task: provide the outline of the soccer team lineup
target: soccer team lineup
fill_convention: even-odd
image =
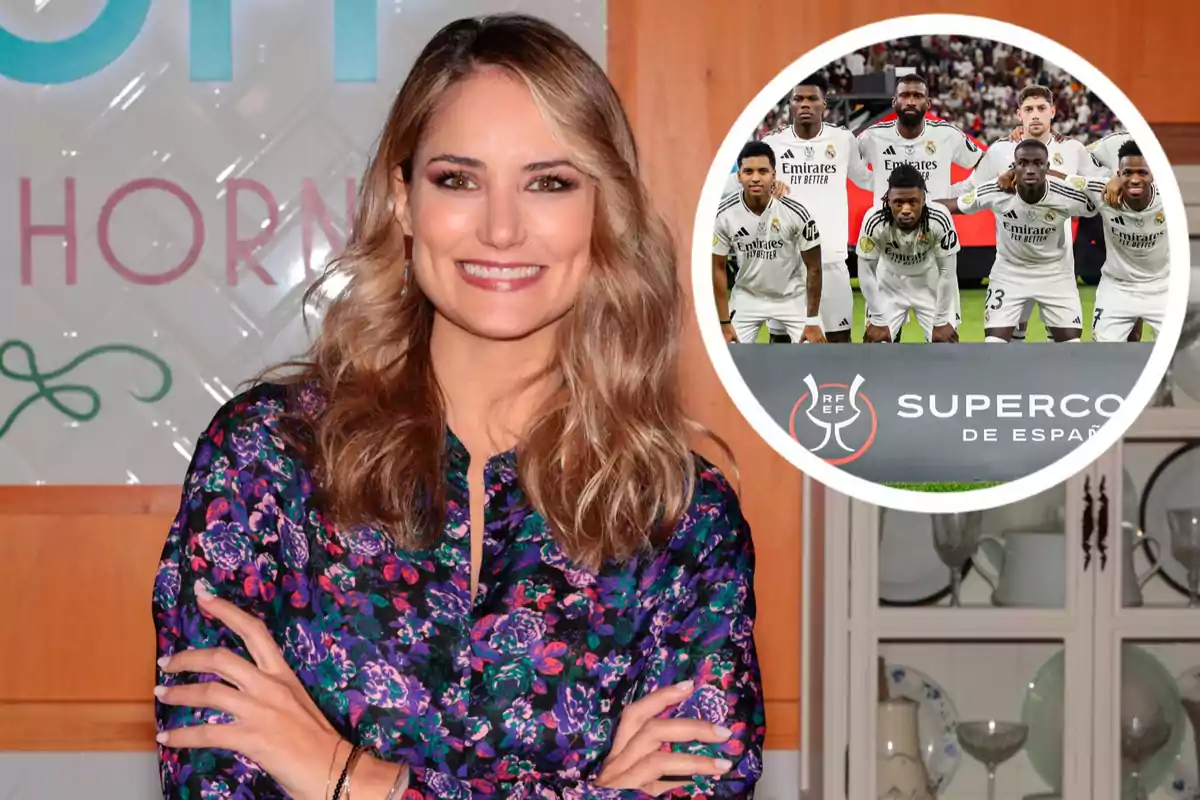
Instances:
[[[928,74],[907,70],[891,79],[891,109],[843,100],[846,126],[830,120],[831,105],[841,99],[829,82],[849,82],[844,63],[803,79],[742,148],[718,206],[712,239],[712,280],[722,334],[729,343],[788,342],[1128,342],[1157,336],[1165,318],[1170,263],[1165,210],[1148,163],[1136,141],[1095,98],[1068,76],[1053,76],[1049,64],[1026,68],[1007,50],[984,75],[972,76],[951,54],[950,70],[933,63]],[[854,186],[870,206],[853,213]],[[976,136],[947,120],[956,110]],[[969,250],[975,275],[963,276],[962,259]],[[1078,262],[1081,251],[1096,268]]]

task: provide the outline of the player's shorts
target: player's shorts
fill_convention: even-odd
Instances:
[[[1138,320],[1144,320],[1157,337],[1162,326],[1168,299],[1167,288],[1165,282],[1142,286],[1102,276],[1096,291],[1092,322],[1092,339],[1098,342],[1126,342]]]
[[[844,260],[840,262],[831,262],[822,264],[822,278],[820,314],[825,332],[834,332],[849,331],[852,327],[854,316],[854,298],[847,264]]]
[[[885,325],[891,330],[892,341],[896,341],[911,311],[925,334],[926,341],[930,341],[936,317],[938,284],[941,278],[936,270],[931,270],[919,275],[900,275],[883,266],[876,274],[875,295],[881,307],[869,317],[872,324]],[[952,316],[952,323],[956,329],[959,323],[957,316]]]
[[[1020,326],[1026,326],[1033,315],[1035,304],[1033,301],[1028,301],[1024,304],[1020,318]],[[1072,247],[1073,238],[1068,227],[1068,235],[1067,240],[1068,252],[1073,253],[1064,264],[1064,270],[1069,270],[1073,275],[1075,268],[1075,264]],[[1047,324],[1045,314],[1041,311],[1039,306],[1039,315],[1044,325]]]
[[[985,302],[984,329],[1003,328],[1015,328],[1022,320],[1022,313],[1027,304],[1037,303],[1043,321],[1048,328],[1083,329],[1082,308],[1074,271],[1042,267],[1034,271],[1027,267],[1010,266],[997,262],[991,271]]]
[[[773,319],[767,320],[767,327],[771,335],[787,335],[787,330],[785,326],[777,320]]]
[[[762,324],[774,321],[781,325],[793,342],[801,341],[807,318],[807,298],[805,292],[790,298],[766,298],[737,291],[736,286],[730,300],[731,322],[739,343],[756,343]]]

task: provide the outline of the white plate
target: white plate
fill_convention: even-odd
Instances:
[[[1171,385],[1173,402],[1176,407],[1200,407],[1200,343],[1194,343],[1188,347],[1177,350],[1171,366]]]
[[[1170,531],[1167,519],[1167,510],[1175,508],[1190,508],[1200,505],[1196,498],[1197,477],[1200,473],[1200,446],[1185,445],[1164,458],[1147,483],[1142,495],[1142,506],[1139,512],[1140,527],[1145,534],[1153,537],[1159,542],[1161,549],[1161,574],[1170,585],[1185,596],[1188,592],[1187,568],[1173,557],[1170,547]]]
[[[1163,786],[1171,800],[1193,800],[1200,791],[1200,780],[1196,760],[1195,732],[1185,712],[1183,716],[1184,734],[1171,780]],[[1200,665],[1189,669],[1178,675],[1177,682],[1181,697],[1188,699],[1200,699]]]
[[[953,703],[939,684],[919,670],[900,664],[887,664],[887,674],[890,698],[909,698],[919,704],[918,719],[919,737],[923,760],[928,774],[935,787],[934,796],[945,794],[961,762],[961,753],[956,731],[959,715]]]
[[[1065,669],[1064,650],[1060,649],[1041,666],[1029,684],[1022,704],[1021,721],[1030,726],[1025,751],[1035,772],[1047,785],[1060,789],[1062,782],[1064,739]],[[1144,767],[1146,782],[1151,795],[1160,787],[1168,787],[1180,753],[1186,719],[1179,701],[1179,691],[1176,681],[1157,658],[1143,648],[1127,643],[1122,648],[1121,669],[1130,671],[1146,689],[1151,690],[1167,712],[1172,731],[1170,740]],[[1130,785],[1127,780],[1124,795],[1131,796]]]

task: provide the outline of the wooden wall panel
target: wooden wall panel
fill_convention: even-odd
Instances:
[[[149,692],[154,684],[154,632],[150,614],[151,595],[158,558],[179,501],[180,487],[0,487],[0,607],[8,609],[0,626],[0,750],[140,750],[153,748],[153,709]]]
[[[149,615],[150,593],[159,550],[178,501],[178,487],[0,487],[0,606],[9,610],[0,621],[0,750],[120,750],[152,748],[153,631]],[[703,179],[719,144],[744,106],[776,73],[810,47],[851,28],[891,16],[895,3],[871,0],[847,4],[789,0],[609,0],[609,69],[636,126],[648,181],[679,237],[685,283],[690,291],[690,230]],[[735,410],[714,375],[693,324],[685,333],[683,375],[692,412],[733,447],[740,471],[742,500],[754,530],[758,553],[759,643],[768,705],[769,749],[798,747],[800,723],[801,482],[795,470],[763,444]],[[1180,57],[1200,18],[1196,5],[1170,12],[1165,5],[1135,7],[1112,0],[1064,0],[1043,20],[1045,33],[1078,50],[1118,83],[1156,126],[1173,162],[1200,163],[1200,107],[1195,102],[1200,63]],[[905,8],[909,13],[950,12],[1004,15],[1021,24],[1021,11],[972,0],[915,0]],[[820,667],[820,626],[816,626],[812,656]],[[820,560],[814,564],[814,597],[820,600]],[[729,466],[711,446],[704,453]],[[819,715],[814,715],[812,731],[819,737]],[[819,523],[821,503],[811,509]]]

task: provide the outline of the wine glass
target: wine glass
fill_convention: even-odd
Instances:
[[[1171,738],[1172,728],[1159,704],[1155,704],[1153,711],[1145,715],[1133,713],[1122,716],[1121,731],[1121,754],[1128,767],[1133,784],[1133,793],[1132,800],[1146,800],[1147,793],[1142,783],[1141,772],[1144,766]]]
[[[960,593],[963,568],[976,550],[981,533],[981,512],[968,512],[967,513],[931,514],[933,542],[935,550],[941,562],[951,570],[951,607],[961,607]]]
[[[1188,570],[1189,596],[1188,608],[1194,608],[1200,605],[1197,598],[1200,593],[1200,508],[1169,509],[1167,513],[1170,532],[1172,556]]]
[[[998,766],[1014,757],[1024,747],[1028,733],[1028,726],[1020,723],[990,720],[982,721],[959,722],[956,727],[958,739],[963,750],[985,766],[988,773],[988,800],[995,800],[995,774]]]

